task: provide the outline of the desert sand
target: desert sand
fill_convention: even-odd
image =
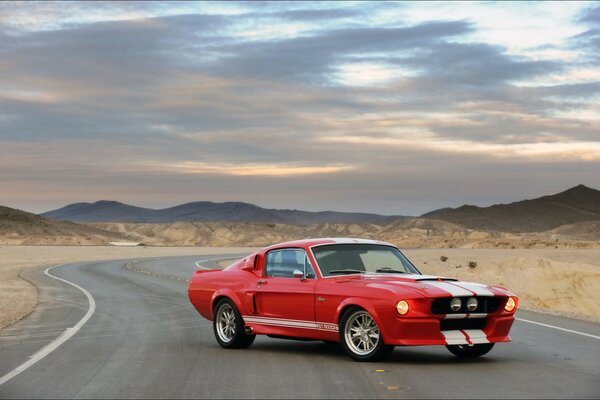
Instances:
[[[567,249],[554,247],[539,249],[466,249],[446,248],[424,249],[406,249],[405,253],[423,273],[457,278],[465,280],[506,286],[519,296],[521,308],[600,322],[600,249]],[[188,255],[201,255],[251,252],[254,248],[227,247],[140,247],[87,246],[0,246],[0,328],[15,322],[32,311],[37,303],[37,292],[34,286],[19,277],[19,272],[24,269],[77,261]],[[220,264],[225,267],[232,261],[226,260]],[[440,256],[448,257],[445,262],[441,261]]]

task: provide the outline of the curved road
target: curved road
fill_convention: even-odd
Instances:
[[[571,332],[518,320],[511,333],[513,343],[499,344],[485,357],[474,360],[457,360],[443,347],[397,348],[388,361],[379,363],[357,363],[350,360],[339,347],[318,342],[303,342],[273,339],[259,336],[251,348],[244,350],[225,350],[220,348],[213,337],[211,322],[200,317],[187,300],[187,280],[197,266],[210,267],[228,256],[220,255],[194,258],[188,257],[79,263],[52,268],[50,274],[76,284],[91,294],[95,306],[92,310],[84,292],[68,283],[49,277],[42,271],[29,271],[25,277],[40,287],[40,303],[36,311],[20,322],[0,331],[0,398],[358,398],[598,398],[600,394],[600,325],[581,321],[521,311],[517,312],[519,318],[578,332]],[[42,359],[39,351],[62,335],[68,339]],[[15,376],[14,371],[36,353],[29,368]],[[71,329],[91,311],[88,321],[77,331]]]

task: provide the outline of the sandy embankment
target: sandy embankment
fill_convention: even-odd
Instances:
[[[205,247],[201,248],[189,247],[162,247],[158,248],[146,247],[85,246],[0,246],[0,328],[13,323],[31,312],[38,302],[37,291],[34,286],[18,276],[19,272],[27,268],[34,268],[72,262],[85,261],[169,256],[203,255],[250,252],[254,249],[236,247],[224,248]]]
[[[423,273],[453,277],[465,280],[506,286],[519,296],[521,307],[528,309],[559,314],[600,322],[600,250],[584,249],[409,249],[404,252]],[[137,247],[116,247],[5,246],[0,248],[0,328],[14,322],[31,312],[37,303],[37,291],[32,285],[18,277],[18,272],[26,268],[71,262],[131,258],[219,254],[252,252],[249,248]],[[477,262],[477,268],[468,268],[469,261]],[[449,257],[445,263],[439,259],[442,255]],[[231,260],[222,261],[222,266],[230,265]]]
[[[521,308],[600,322],[600,250],[590,249],[411,249],[404,252],[423,273],[457,278],[464,280],[505,286],[518,295]],[[477,266],[471,269],[468,265],[470,261],[476,262]],[[449,257],[445,263],[439,259],[442,255]]]

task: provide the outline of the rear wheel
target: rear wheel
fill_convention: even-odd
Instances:
[[[475,358],[487,354],[493,347],[495,343],[483,343],[485,344],[461,345],[448,345],[446,346],[449,351],[456,356],[460,358]]]
[[[223,348],[248,348],[253,342],[256,335],[249,335],[244,333],[244,322],[239,312],[232,301],[228,299],[222,299],[216,304],[213,321],[213,328],[216,340]]]
[[[352,308],[343,315],[339,330],[341,344],[344,349],[354,360],[361,361],[376,361],[384,359],[392,352],[394,347],[386,345],[381,336],[380,331],[373,317],[365,310],[358,308]]]

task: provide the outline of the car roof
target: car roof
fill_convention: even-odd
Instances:
[[[381,241],[368,239],[354,238],[311,238],[309,239],[305,239],[285,242],[273,245],[266,248],[267,249],[272,249],[290,247],[303,247],[303,248],[321,245],[332,244],[375,244],[391,246],[396,247],[389,243]]]

